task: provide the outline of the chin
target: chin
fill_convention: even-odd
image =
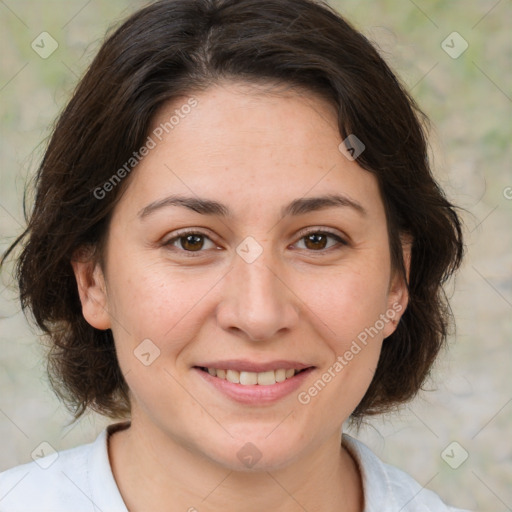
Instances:
[[[233,471],[273,471],[285,468],[296,460],[304,448],[304,435],[298,432],[293,432],[283,429],[278,433],[279,426],[273,433],[272,428],[276,428],[276,424],[271,427],[256,431],[252,428],[239,428],[237,434],[232,437],[226,436],[216,441],[212,439],[213,443],[209,446],[201,446],[202,453],[215,463]]]

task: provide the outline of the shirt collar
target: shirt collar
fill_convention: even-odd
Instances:
[[[123,422],[110,425],[104,429],[93,444],[89,457],[88,464],[89,471],[88,472],[89,485],[91,490],[91,499],[95,507],[95,512],[128,512],[128,511],[119,491],[117,484],[113,475],[109,458],[108,444],[109,436],[115,432],[128,427],[131,422]]]
[[[384,506],[393,505],[393,511],[396,506],[396,501],[389,482],[389,477],[382,462],[366,445],[346,434],[343,434],[342,443],[346,448],[357,464],[361,475],[363,489],[364,503],[364,512],[382,511]]]
[[[88,463],[89,471],[88,476],[95,512],[128,512],[113,475],[109,458],[108,443],[109,437],[115,432],[130,427],[130,421],[113,424],[104,429],[93,444]],[[342,443],[356,462],[361,475],[364,500],[364,512],[372,512],[382,510],[383,504],[396,506],[396,501],[389,481],[389,477],[382,462],[367,446],[348,435],[343,433]]]

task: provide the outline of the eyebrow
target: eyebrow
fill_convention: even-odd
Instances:
[[[204,215],[212,215],[226,218],[234,216],[227,206],[217,201],[196,197],[189,197],[177,195],[173,195],[151,203],[139,211],[138,217],[142,219],[159,210],[164,208],[176,206],[184,207]],[[330,194],[322,196],[296,199],[281,209],[281,219],[287,216],[295,216],[334,207],[347,207],[353,209],[361,215],[366,216],[368,211],[358,202],[344,195],[336,194]]]

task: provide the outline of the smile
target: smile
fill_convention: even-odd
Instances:
[[[257,405],[271,404],[297,392],[298,388],[302,386],[308,377],[317,368],[299,362],[285,361],[276,361],[264,363],[260,363],[238,360],[204,362],[192,368],[204,384],[229,399],[243,404],[256,406]]]
[[[260,372],[241,371],[230,369],[221,369],[201,367],[201,370],[208,373],[212,376],[222,379],[234,384],[239,384],[247,386],[252,385],[268,386],[283,382],[288,379],[292,378],[297,374],[305,370],[293,369],[283,369],[285,368]]]

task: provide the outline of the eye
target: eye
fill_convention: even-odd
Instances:
[[[192,256],[192,253],[201,253],[205,250],[218,248],[216,244],[204,233],[196,231],[184,231],[178,233],[164,243],[164,246],[174,249]],[[317,252],[322,252],[338,245],[344,246],[348,245],[346,241],[338,235],[327,231],[317,230],[303,234],[296,245],[302,243],[305,245],[297,248]]]
[[[330,232],[324,231],[311,231],[303,235],[297,243],[304,242],[304,247],[298,247],[318,252],[331,248],[337,245],[347,245],[347,242],[340,237],[340,236]],[[329,239],[334,242],[329,245]]]
[[[217,247],[215,243],[204,233],[193,231],[188,231],[186,232],[182,232],[165,242],[164,246],[168,246],[188,252],[202,252],[202,249],[213,249]]]

